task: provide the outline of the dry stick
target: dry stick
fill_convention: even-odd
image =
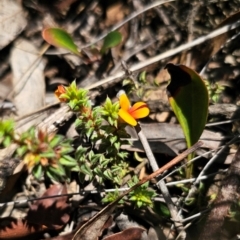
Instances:
[[[181,161],[185,158],[191,153],[195,151],[204,144],[201,142],[197,142],[197,143],[193,145],[193,146],[182,153],[180,154],[162,167],[145,178],[144,178],[128,190],[122,194],[113,202],[109,204],[98,213],[92,217],[89,221],[82,225],[81,227],[76,233],[73,238],[74,240],[76,236],[82,229],[83,229],[90,225],[103,214],[109,212],[109,209],[113,209],[114,206],[124,197],[128,194],[136,189],[143,184],[147,182],[156,177],[165,171],[169,169]]]
[[[168,207],[171,214],[171,216],[177,229],[184,235],[182,236],[186,236],[186,232],[184,232],[182,223],[180,221],[182,220],[180,215],[178,215],[178,213],[177,209],[172,200],[167,187],[164,181],[164,180],[157,182],[157,187],[161,190],[163,197]],[[154,172],[158,170],[159,168],[155,158],[148,142],[139,124],[138,124],[135,128],[138,134],[140,140],[142,144],[150,164]]]
[[[80,192],[76,192],[59,195],[53,195],[45,197],[41,197],[28,199],[24,199],[12,201],[4,202],[5,203],[0,203],[0,208],[15,205],[25,204],[28,202],[38,201],[40,200],[52,198],[66,197],[70,197],[74,195],[86,194],[87,193],[93,194],[106,193],[114,192],[117,190],[115,189],[106,189],[104,190],[99,192],[98,190],[85,190]],[[194,182],[197,179],[195,178],[190,178],[192,179],[188,179],[170,182],[166,183],[166,186],[175,186],[179,184],[182,184]],[[212,173],[201,177],[201,180],[205,180],[214,176],[218,174],[222,174],[227,172],[228,169],[224,169],[226,170],[221,170],[217,172]],[[181,221],[181,222],[185,222],[192,218],[196,218],[199,213],[197,214],[195,214],[182,220]],[[119,193],[120,192],[124,192],[128,190],[129,188],[130,187],[127,187],[123,188],[118,188]],[[165,177],[161,180],[163,180],[167,177]],[[206,210],[202,211],[205,212]]]
[[[189,49],[202,43],[226,32],[234,29],[240,26],[240,21],[238,21],[233,24],[229,24],[223,27],[216,30],[205,36],[200,37],[193,41],[182,45],[176,48],[163,53],[149,59],[143,62],[137,63],[128,69],[132,72],[138,71],[146,67],[159,61],[172,56],[185,50]],[[119,72],[113,76],[108,77],[103,80],[101,80],[98,82],[89,86],[90,87],[86,87],[86,89],[91,89],[96,88],[110,82],[114,80],[123,78],[125,74],[125,71],[121,71]]]
[[[22,120],[26,118],[30,117],[35,114],[40,113],[49,109],[56,106],[62,104],[60,103],[62,102],[58,101],[57,102],[50,104],[35,111],[19,117],[15,119],[15,122]]]
[[[163,177],[163,178],[159,181],[164,180],[167,178],[168,178],[176,172],[179,172],[181,168],[185,167],[186,166],[190,163],[192,163],[198,160],[205,155],[206,155],[217,150],[216,148],[215,150],[211,150],[202,154],[198,156],[183,164],[177,168],[176,168],[173,170],[168,174]],[[183,181],[187,181],[191,179],[186,179],[184,180],[180,180]],[[196,178],[193,178],[195,179],[191,182],[195,182]],[[217,149],[221,149],[224,147],[220,147]],[[168,183],[167,184],[168,186]]]

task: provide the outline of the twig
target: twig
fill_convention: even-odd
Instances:
[[[191,179],[187,179],[176,181],[174,181],[166,183],[166,186],[175,186],[180,184],[184,184],[194,182],[196,181],[196,178],[189,178]],[[226,173],[228,169],[225,169],[225,170],[212,173],[208,175],[201,176],[200,179],[201,180],[205,180],[210,178],[211,177],[215,176],[217,174],[222,173]]]
[[[226,32],[234,29],[240,26],[240,21],[238,21],[233,24],[229,24],[212,32],[209,34],[196,39],[193,41],[179,46],[179,47],[175,48],[151,58],[143,62],[138,63],[129,68],[129,70],[133,72],[138,71],[139,71],[144,68],[159,61],[172,56],[185,50],[189,49],[202,43]],[[114,75],[115,76],[110,76],[98,82],[87,87],[86,88],[90,90],[91,89],[96,88],[110,82],[114,80],[121,79],[125,75],[125,71],[121,71]]]
[[[201,155],[194,158],[187,162],[183,164],[179,167],[175,169],[161,179],[162,180],[164,180],[169,177],[176,172],[178,172],[180,168],[187,166],[189,163],[192,163],[201,158],[202,156],[207,155],[210,153],[215,151],[216,150],[213,150],[209,151]],[[222,148],[221,146],[220,148]]]
[[[163,179],[157,183],[157,187],[161,190],[163,197],[168,207],[171,214],[172,218],[174,221],[175,225],[179,232],[180,232],[184,235],[182,236],[186,236],[186,232],[184,231],[183,230],[183,226],[180,222],[176,222],[182,220],[180,215],[178,215],[178,213],[177,209],[172,200],[167,187]],[[142,144],[150,164],[154,172],[158,170],[159,168],[155,158],[152,152],[149,144],[139,125],[138,124],[135,128],[138,134],[140,140]]]

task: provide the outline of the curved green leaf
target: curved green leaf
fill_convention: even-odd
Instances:
[[[186,140],[188,148],[189,147],[196,143],[199,139],[204,129],[207,120],[208,112],[208,102],[209,98],[207,89],[203,80],[195,71],[183,65],[175,65],[170,63],[165,66],[171,76],[171,81],[167,88],[169,101],[172,108],[183,130]]]
[[[65,31],[65,30],[58,28],[47,28],[42,31],[42,36],[45,41],[51,45],[54,45],[52,46],[63,48],[77,55],[80,55],[80,53],[70,34]]]
[[[186,139],[188,147],[192,146],[193,144],[197,142],[201,135],[205,126],[207,118],[208,112],[208,92],[204,82],[200,76],[193,70],[183,65],[174,65],[170,63],[166,67],[171,76],[171,81],[167,88],[169,100],[174,112],[176,115],[183,129]]]
[[[100,51],[102,55],[103,54],[105,53],[107,49],[117,46],[122,40],[122,36],[120,32],[116,31],[112,31],[114,32],[111,32],[104,38],[104,42],[102,47]]]

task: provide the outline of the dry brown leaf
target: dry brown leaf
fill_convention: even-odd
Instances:
[[[1,0],[0,3],[0,49],[4,48],[7,45],[13,40],[21,33],[26,26],[27,23],[25,14],[22,7],[19,3],[21,3],[19,1],[11,0]]]
[[[33,224],[30,224],[25,220],[10,218],[3,218],[5,219],[1,219],[0,230],[0,240],[11,239],[17,239],[25,237],[28,237],[24,239],[31,239],[30,236],[37,233],[44,231],[46,228],[42,226]]]
[[[28,114],[37,110],[43,107],[45,103],[45,83],[44,74],[43,70],[45,65],[41,56],[37,54],[38,50],[32,43],[26,40],[22,39],[15,43],[14,47],[11,53],[11,57],[10,62],[12,70],[13,76],[12,83],[14,91],[14,102],[17,112],[18,116],[22,116]],[[21,132],[29,128],[33,125],[39,123],[45,116],[45,114],[41,114],[39,117],[32,120],[17,130]],[[19,125],[23,124],[22,120]]]
[[[114,234],[103,239],[106,240],[137,240],[141,239],[142,232],[145,231],[143,228],[137,227],[134,227],[126,229],[125,230],[119,233]]]
[[[27,219],[29,223],[39,224],[40,225],[44,225],[52,229],[58,229],[62,228],[62,226],[68,222],[70,217],[69,214],[70,209],[69,208],[69,204],[65,202],[68,200],[68,196],[61,196],[62,194],[66,194],[67,190],[65,185],[56,184],[47,189],[47,190],[43,195],[42,197],[46,197],[55,195],[59,195],[59,197],[49,198],[38,200],[34,202],[31,206],[26,219]]]
[[[106,23],[105,21],[106,26],[110,26],[115,24],[121,21],[125,16],[128,12],[128,10],[125,6],[124,7],[122,2],[118,2],[108,7],[106,11]]]
[[[63,1],[59,1],[55,3],[55,7],[57,8],[60,13],[60,14],[65,15],[66,15],[68,11],[72,4],[76,2],[76,0],[65,0]]]
[[[153,152],[168,154],[170,156],[174,156],[184,149],[186,148],[186,143],[184,135],[182,129],[180,125],[167,123],[159,123],[143,124],[142,122],[141,127],[146,137],[149,141],[149,143]],[[220,146],[221,142],[224,138],[224,137],[221,133],[213,132],[205,129],[200,139],[204,144],[205,147],[211,149],[215,149]],[[131,147],[129,146],[124,146],[122,147],[129,150],[131,149],[135,151],[140,151],[138,150],[143,149],[141,143],[138,141],[134,141]],[[136,132],[131,128],[127,128],[128,133],[134,138],[138,139]]]
[[[79,228],[72,239],[73,240],[98,240],[98,239],[101,235],[105,225],[108,221],[110,216],[118,203],[118,201],[115,201],[111,203],[101,211],[92,218],[86,223]]]

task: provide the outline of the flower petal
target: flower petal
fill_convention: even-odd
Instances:
[[[136,126],[137,125],[137,121],[126,111],[122,109],[120,109],[118,113],[118,114],[121,118],[123,121],[132,126]]]
[[[147,104],[143,102],[138,102],[134,104],[133,107],[130,108],[129,111],[128,111],[131,116],[136,119],[143,118],[149,115],[150,110],[149,109],[147,106]]]
[[[130,102],[126,94],[124,93],[123,93],[119,96],[119,100],[121,109],[126,110],[124,111],[128,111],[128,109],[129,109],[131,105],[130,106]]]
[[[65,100],[65,99],[60,98],[61,95],[67,92],[66,91],[66,90],[64,86],[63,85],[59,85],[56,91],[55,92],[55,96],[62,102],[66,101]]]

